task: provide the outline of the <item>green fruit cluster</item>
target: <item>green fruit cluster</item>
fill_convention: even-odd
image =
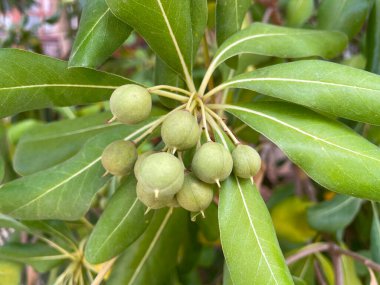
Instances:
[[[214,194],[214,185],[226,180],[232,172],[238,177],[247,179],[256,175],[261,166],[260,156],[254,149],[246,145],[238,144],[232,153],[223,145],[212,141],[201,144],[201,129],[195,116],[189,110],[175,110],[162,120],[161,133],[162,140],[165,144],[167,152],[160,152],[148,151],[138,156],[135,143],[122,140],[115,141],[106,147],[101,158],[102,163],[107,172],[117,176],[128,175],[133,171],[137,180],[136,193],[140,201],[150,209],[159,209],[165,207],[181,207],[191,212],[202,213],[211,204]],[[138,123],[148,118],[151,111],[152,102],[150,94],[145,88],[135,85],[125,85],[115,90],[110,100],[111,111],[116,119],[122,123],[131,124]],[[183,153],[191,153],[197,148],[188,167],[192,169],[186,170],[182,160]]]

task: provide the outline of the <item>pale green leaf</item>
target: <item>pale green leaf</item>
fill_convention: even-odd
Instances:
[[[99,189],[105,184],[108,179],[107,177],[102,177],[105,171],[100,162],[102,153],[105,147],[110,143],[115,140],[124,138],[128,140],[150,127],[150,123],[144,126],[140,125],[128,126],[121,132],[117,132],[110,134],[101,134],[88,141],[80,152],[70,159],[52,168],[13,181],[0,187],[0,213],[6,214],[16,218],[32,220],[45,219],[72,220],[76,220],[82,217],[88,210],[91,204],[91,200]]]
[[[233,106],[226,107],[228,111],[278,145],[291,160],[300,167],[314,180],[328,189],[343,194],[380,201],[380,174],[378,170],[380,166],[380,151],[378,147],[369,142],[349,128],[341,123],[327,118],[303,107],[283,102],[265,102],[243,106],[245,107]]]
[[[131,245],[119,259],[115,265],[107,285],[126,285],[167,284],[170,277],[176,270],[177,257],[180,244],[186,231],[186,224],[188,217],[187,213],[181,209],[177,209],[171,214],[169,209],[162,209],[155,212],[154,216],[146,231],[136,242]]]
[[[120,19],[132,27],[142,36],[157,55],[172,68],[179,73],[186,75],[192,73],[188,70],[192,67],[193,47],[192,23],[190,12],[190,0],[173,1],[171,0],[151,0],[133,1],[105,0],[112,12]]]
[[[95,68],[102,64],[105,60],[109,58],[116,49],[123,44],[133,30],[132,28],[114,16],[104,0],[92,0],[86,2],[85,6],[82,13],[78,32],[75,39],[70,57],[69,64],[70,67],[78,67],[78,66]]]
[[[325,201],[311,207],[307,211],[307,216],[309,224],[314,228],[321,231],[325,231],[334,233],[339,230],[343,229],[351,223],[359,211],[363,200],[358,199],[354,197],[343,195],[336,195],[333,199],[329,201]]]
[[[263,200],[256,187],[248,180],[241,180],[231,177],[223,183],[220,193],[219,212],[219,219],[221,240],[223,251],[231,276],[232,281],[235,285],[244,284],[268,284],[293,284],[292,278],[290,274],[279,246],[269,213]]]
[[[323,0],[318,10],[318,28],[322,29],[331,30],[336,30],[344,32],[351,38],[357,34],[361,29],[366,19],[370,5],[371,0],[341,0],[339,1]]]
[[[88,261],[94,264],[102,263],[118,255],[134,242],[147,228],[152,217],[152,212],[145,215],[146,207],[138,199],[136,195],[136,180],[132,175],[117,191],[108,203],[105,210],[93,230],[87,243],[85,250],[85,256]]]
[[[65,120],[35,127],[23,136],[17,146],[13,160],[15,170],[22,175],[28,175],[53,166],[66,160],[76,154],[87,140],[100,133],[111,133],[117,131],[122,131],[125,127],[118,123],[110,124],[105,124],[112,116],[110,112],[102,113],[69,120]]]
[[[312,60],[306,60],[276,65],[260,69],[256,71],[240,75],[221,85],[217,90],[229,87],[242,88],[247,89],[284,100],[289,101],[340,117],[380,125],[380,76],[361,70],[346,66],[324,61]]]
[[[45,272],[57,266],[64,261],[67,257],[63,255],[59,252],[52,248],[44,244],[40,243],[32,244],[28,244],[10,243],[0,247],[0,259],[5,260],[17,262],[30,265],[34,267],[37,271],[41,272]]]
[[[293,27],[299,27],[303,25],[312,15],[314,7],[314,0],[290,0],[287,4],[286,11],[287,25]]]
[[[66,106],[91,103],[106,100],[110,97],[114,89],[121,85],[131,83],[131,81],[122,77],[94,70],[83,68],[77,68],[67,69],[67,63],[63,61],[45,56],[26,51],[15,49],[0,49],[0,73],[1,77],[0,84],[0,118],[20,112],[30,110],[54,106]]]

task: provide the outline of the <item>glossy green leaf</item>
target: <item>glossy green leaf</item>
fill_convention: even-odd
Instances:
[[[156,57],[156,61],[154,79],[155,85],[166,85],[183,88],[185,87],[185,84],[180,75],[177,73],[158,57]],[[159,97],[159,101],[165,106],[172,109],[179,106],[179,102],[175,100],[168,98],[160,96]]]
[[[101,164],[101,154],[106,146],[112,141],[123,138],[130,139],[138,133],[148,128],[149,124],[143,127],[141,125],[127,126],[123,132],[116,132],[112,134],[101,134],[88,141],[80,152],[70,159],[52,168],[13,181],[0,187],[0,213],[6,214],[16,218],[32,220],[43,219],[76,220],[82,217],[90,207],[92,199],[98,190],[105,184],[108,179],[107,177],[102,177],[105,171]]]
[[[306,23],[308,20],[312,15],[314,8],[314,0],[291,0],[287,3],[286,12],[287,10],[286,17],[287,21],[287,25],[293,27],[299,27]]]
[[[361,70],[342,65],[337,64],[324,61],[312,60],[305,60],[271,66],[238,76],[223,84],[219,88],[231,87],[247,89],[284,100],[289,101],[340,117],[380,125],[380,76]]]
[[[233,285],[234,283],[232,281],[230,273],[226,263],[225,262],[223,269],[223,283],[221,284],[226,285]]]
[[[366,37],[366,41],[367,65],[366,70],[370,71],[374,73],[380,74],[380,0],[374,0],[372,8],[368,21],[367,32]]]
[[[349,128],[341,123],[327,118],[303,107],[283,102],[262,102],[264,103],[248,104],[242,107],[229,106],[226,110],[236,116],[245,123],[265,136],[279,146],[292,161],[299,166],[314,180],[326,188],[339,193],[380,201],[380,174],[378,170],[380,166],[380,151],[378,147],[369,142]]]
[[[193,54],[195,60],[199,46],[204,34],[207,27],[208,13],[208,5],[207,0],[191,0],[190,4],[191,6],[191,19],[192,23],[193,45]]]
[[[55,267],[64,261],[67,257],[63,255],[59,252],[52,248],[46,245],[41,243],[31,244],[26,244],[10,243],[0,247],[0,259],[12,261],[30,265],[34,267],[37,271],[41,272],[45,272]]]
[[[135,178],[131,176],[116,192],[107,204],[106,208],[92,232],[85,248],[85,256],[88,261],[94,264],[102,263],[118,255],[134,242],[147,228],[152,217],[152,212],[145,215],[146,207],[138,199],[136,195],[136,182]]]
[[[183,238],[184,230],[188,216],[186,212],[181,209],[175,209],[171,215],[169,209],[164,209],[156,211],[152,220],[144,234],[134,243],[132,244],[118,260],[113,269],[109,280],[106,284],[111,285],[115,285],[126,284],[124,285],[166,284],[170,277],[175,271],[176,261],[180,243]]]
[[[223,183],[220,193],[219,210],[219,219],[221,240],[223,251],[231,276],[232,281],[235,285],[244,284],[293,284],[292,278],[290,274],[279,246],[269,213],[263,200],[256,187],[252,185],[249,180],[241,180],[231,177]]]
[[[115,88],[121,85],[131,83],[131,81],[122,77],[94,70],[83,68],[77,68],[67,69],[67,63],[63,61],[34,53],[15,49],[0,49],[0,72],[2,80],[0,82],[0,118],[20,112],[30,110],[54,106],[66,106],[91,103],[108,99]]]
[[[237,32],[241,30],[243,20],[252,2],[251,0],[218,0],[216,3],[216,32],[217,42],[219,46],[223,44],[228,38]],[[230,67],[237,68],[237,57],[226,62]]]
[[[121,46],[131,33],[133,29],[122,21],[115,17],[104,0],[92,0],[86,2],[82,13],[78,32],[75,39],[70,57],[69,64],[70,67],[78,67],[78,66],[95,68],[102,64],[105,60],[109,58],[116,49]]]
[[[314,56],[319,56],[325,58],[333,58],[343,51],[347,44],[347,40],[345,35],[339,32],[322,31],[290,28],[283,27],[260,23],[255,23],[245,29],[236,33],[224,42],[218,49],[210,66],[210,70],[214,70],[220,64],[233,56],[245,53],[250,53],[267,56],[273,56],[283,58],[302,58]]]
[[[100,133],[109,133],[121,131],[126,128],[119,123],[109,124],[105,122],[112,117],[111,113],[107,112],[70,120],[65,120],[35,127],[22,137],[17,146],[13,161],[15,170],[22,175],[28,175],[46,169],[64,161],[76,154],[81,148],[86,141]]]
[[[370,244],[371,256],[374,261],[378,263],[380,262],[380,224],[377,206],[376,203],[372,202],[373,216],[371,229],[370,236]]]
[[[336,195],[333,199],[329,201],[325,201],[311,207],[307,211],[307,216],[309,224],[314,228],[321,231],[331,232],[333,233],[339,230],[343,229],[351,223],[359,211],[363,200],[358,199],[354,197],[343,195]]]
[[[0,261],[0,285],[20,285],[22,280],[21,281],[22,275],[22,266],[18,263],[1,260]]]
[[[322,29],[331,30],[336,30],[341,31],[345,33],[351,38],[357,34],[361,29],[365,21],[370,5],[370,0],[345,0],[339,1],[323,0],[318,10],[318,28]]]
[[[184,74],[185,72],[189,73],[192,66],[193,48],[193,44],[192,25],[190,9],[190,0],[173,1],[169,0],[152,0],[132,1],[106,0],[109,7],[116,16],[131,26],[144,38],[155,53],[172,68],[179,73]]]

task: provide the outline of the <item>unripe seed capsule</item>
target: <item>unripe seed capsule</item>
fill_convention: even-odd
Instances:
[[[144,191],[144,187],[139,181],[136,186],[136,193],[139,200],[150,209],[159,209],[165,207],[169,204],[171,203],[174,198],[174,196],[161,197],[157,198],[156,199],[154,193]]]
[[[249,146],[245,145],[239,145],[232,151],[233,165],[233,170],[235,175],[241,178],[249,179],[257,174],[261,167],[261,160],[260,156],[257,151],[253,148]]]
[[[116,118],[119,121],[126,124],[135,124],[143,121],[149,117],[151,111],[152,105],[152,99],[150,93],[144,88],[138,85],[133,84],[129,84],[117,88],[113,93],[110,99],[110,108],[112,113]]]
[[[192,163],[192,169],[195,175],[201,180],[207,183],[218,183],[228,178],[232,171],[233,165],[233,161],[231,155],[227,149],[222,145],[218,143],[212,142],[207,142],[200,147],[195,154]]]
[[[154,193],[156,198],[163,197],[173,196],[181,189],[184,179],[184,167],[182,163],[178,158],[171,154],[163,152],[152,154],[145,158],[141,164],[138,180],[142,185],[145,191],[150,193]]]
[[[162,138],[166,145],[171,148],[174,148],[181,151],[189,149],[195,146],[199,140],[201,131],[198,125],[197,119],[189,112],[185,110],[180,110],[174,112],[168,116],[162,124],[161,133]]]
[[[128,174],[132,169],[137,158],[137,151],[135,146],[132,142],[128,141],[121,140],[117,140],[108,145],[104,150],[101,159],[102,164],[105,169],[110,173],[117,176],[122,176]]]
[[[180,206],[189,211],[194,212],[200,212],[204,210],[211,204],[213,197],[213,189],[212,185],[208,184],[197,179],[193,174],[189,173],[185,177],[184,183],[180,191],[177,193],[176,198]]]
[[[142,162],[150,155],[156,152],[152,151],[147,151],[140,155],[139,154],[136,162],[134,166],[134,171],[135,177],[136,177],[138,181],[140,176],[141,166]]]

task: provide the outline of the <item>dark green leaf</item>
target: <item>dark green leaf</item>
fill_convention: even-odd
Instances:
[[[136,197],[136,180],[132,175],[117,191],[108,203],[106,208],[96,225],[86,245],[85,254],[87,260],[94,264],[102,263],[118,255],[134,242],[145,230],[148,226],[153,214],[144,215],[146,208]]]
[[[18,144],[16,150],[14,157],[14,167],[17,172],[22,175],[28,175],[46,169],[64,161],[71,157],[78,152],[86,141],[96,135],[103,132],[111,133],[117,131],[123,131],[124,127],[118,123],[112,124],[106,124],[106,121],[112,117],[111,113],[107,112],[99,114],[84,117],[71,120],[65,120],[36,127],[31,130],[24,136]]]
[[[367,42],[366,45],[367,51],[366,49],[367,55],[367,65],[366,69],[374,73],[380,74],[380,0],[374,0],[374,3],[370,15],[368,22],[366,38]]]
[[[351,38],[357,34],[360,31],[365,20],[370,6],[369,0],[347,0],[339,1],[323,0],[318,10],[318,28],[322,29],[331,30],[336,30],[341,31],[345,33]]]
[[[78,32],[71,52],[69,64],[70,67],[76,67],[80,66],[85,67],[92,67],[94,68],[102,64],[106,59],[110,57],[115,50],[126,40],[132,31],[132,28],[114,16],[108,7],[105,0],[92,0],[86,2],[85,6],[82,13]]]
[[[183,238],[186,226],[186,221],[188,217],[187,213],[180,209],[175,209],[171,215],[170,210],[164,209],[156,211],[152,220],[144,234],[134,243],[130,246],[120,258],[115,265],[107,285],[118,285],[122,284],[127,285],[143,285],[148,284],[153,285],[166,284],[170,277],[175,271],[176,260],[180,243]]]
[[[373,260],[378,263],[380,262],[380,224],[377,206],[373,201],[372,205],[373,211],[373,218],[372,223],[370,236],[370,240],[371,244],[370,243],[371,255]]]
[[[300,106],[281,102],[265,102],[252,105],[247,105],[243,107],[231,106],[227,110],[253,128],[264,135],[278,145],[292,161],[298,165],[313,179],[326,188],[339,193],[380,201],[380,174],[378,170],[380,166],[380,150],[375,146],[346,126]]]
[[[319,60],[306,60],[276,65],[260,69],[256,71],[240,75],[221,85],[221,88],[229,87],[244,88],[278,98],[284,100],[307,106],[336,116],[369,123],[380,125],[380,76],[361,70],[346,66]]]
[[[68,258],[54,249],[46,245],[41,243],[31,244],[14,244],[10,243],[0,247],[0,259],[18,262],[30,265],[34,267],[37,271],[41,272],[45,272],[58,265]]]
[[[293,284],[292,278],[287,267],[276,237],[270,216],[265,204],[256,187],[248,180],[240,180],[231,177],[223,183],[220,193],[219,212],[219,221],[222,247],[231,276],[232,281],[235,285],[244,284]]]
[[[134,28],[147,42],[150,46],[160,57],[164,61],[177,72],[182,74],[189,73],[192,66],[193,44],[192,25],[190,11],[190,0],[173,1],[169,0],[154,0],[132,1],[105,0],[113,13],[119,18]]]
[[[223,44],[227,39],[241,29],[243,21],[248,9],[253,1],[249,0],[218,0],[216,3],[216,30],[217,42],[219,46]],[[237,66],[237,58],[233,58],[227,62],[231,67],[236,68]]]
[[[354,197],[343,195],[337,195],[330,201],[325,201],[318,204],[309,208],[307,212],[307,216],[309,224],[314,228],[321,231],[325,231],[334,233],[335,232],[343,229],[351,223],[359,211],[361,206],[362,202],[361,200]]]
[[[197,53],[197,52],[199,48],[199,45],[201,41],[207,27],[208,13],[208,7],[207,0],[191,0],[190,4],[191,6],[191,19],[192,23],[193,45],[193,54],[195,60]]]
[[[210,66],[210,70],[213,71],[220,64],[233,56],[245,53],[250,53],[267,56],[272,56],[284,58],[301,58],[314,56],[318,56],[326,58],[333,58],[343,51],[347,44],[347,39],[343,33],[335,32],[288,28],[260,23],[255,23],[245,29],[236,33],[224,42],[218,49]]]
[[[219,240],[220,236],[219,230],[218,215],[218,210],[217,206],[213,203],[205,210],[205,218],[199,219],[196,221],[199,226],[200,230],[205,238],[209,241],[215,241]]]
[[[45,219],[72,220],[76,220],[82,217],[90,207],[92,198],[101,187],[105,184],[108,179],[107,177],[102,177],[105,171],[101,164],[101,154],[106,146],[111,142],[118,139],[124,138],[128,140],[149,127],[149,124],[144,126],[140,125],[128,126],[121,132],[116,132],[112,134],[101,134],[87,142],[79,153],[70,159],[52,168],[13,181],[0,187],[0,212],[16,218],[32,220]]]
[[[98,71],[82,68],[77,68],[67,69],[67,63],[56,59],[26,51],[14,49],[0,49],[0,72],[2,80],[0,82],[0,118],[20,112],[35,109],[56,106],[66,106],[91,103],[108,99],[115,88],[121,85],[131,83],[131,81],[122,77]]]

